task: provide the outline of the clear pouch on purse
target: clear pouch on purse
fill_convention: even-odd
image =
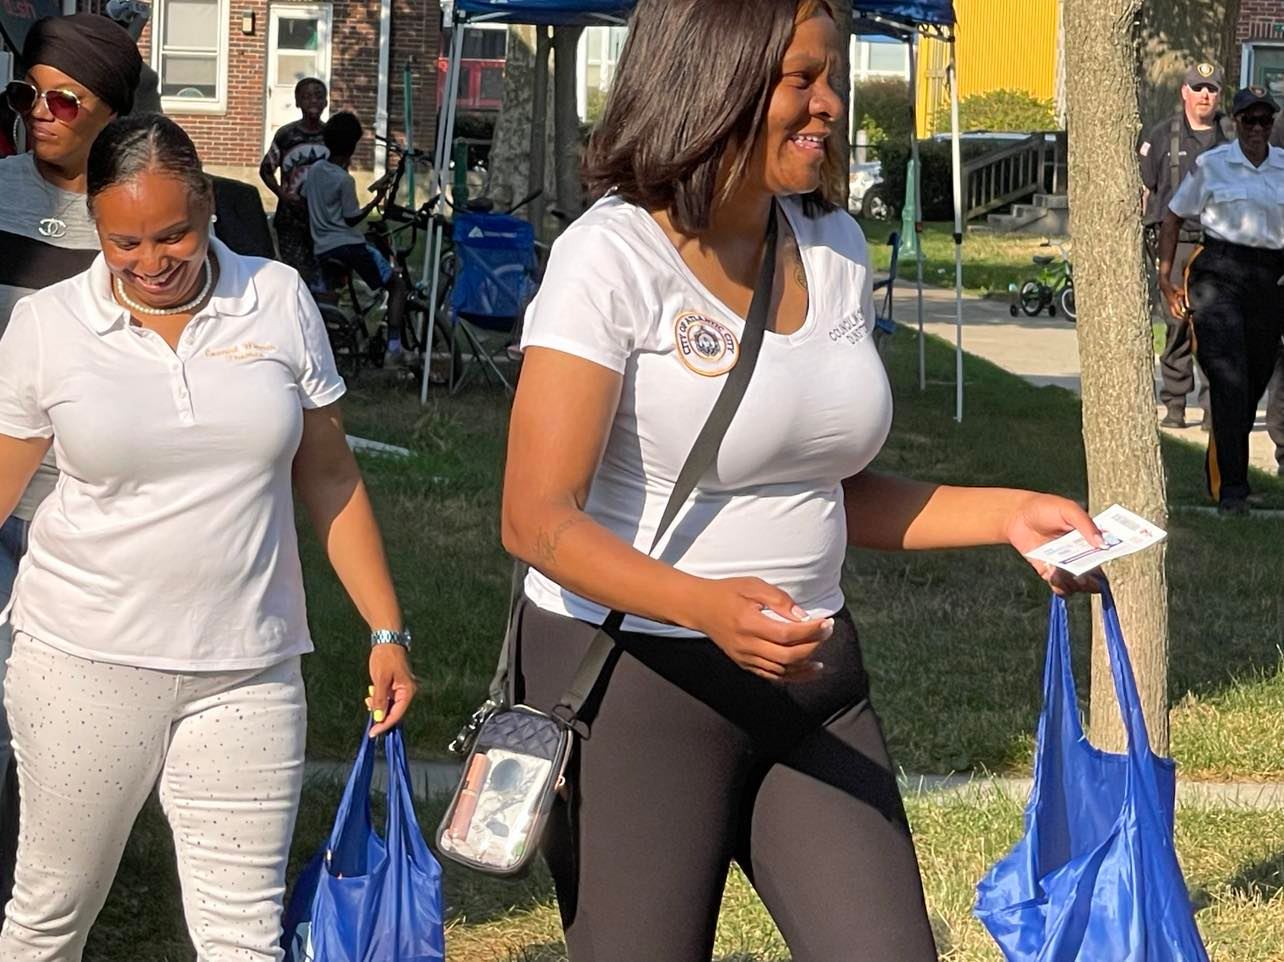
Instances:
[[[442,854],[473,869],[493,875],[512,876],[523,872],[536,852],[543,829],[562,781],[572,745],[572,732],[562,720],[521,705],[492,714],[481,725],[464,767],[464,775],[437,831],[437,845]]]

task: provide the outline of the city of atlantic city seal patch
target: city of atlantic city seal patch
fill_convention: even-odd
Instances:
[[[727,325],[704,314],[694,311],[682,311],[675,321],[675,343],[677,356],[688,369],[697,374],[708,377],[720,376],[730,371],[737,363],[740,353],[740,345],[735,335]]]

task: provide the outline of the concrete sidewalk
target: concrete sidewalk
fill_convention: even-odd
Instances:
[[[1081,390],[1077,338],[1074,325],[1061,317],[1010,316],[1008,303],[964,295],[963,349],[1037,385],[1057,385],[1078,394]],[[956,339],[954,290],[924,286],[924,330],[954,345]],[[1253,466],[1274,475],[1277,469],[1274,446],[1264,428],[1264,410],[1259,409],[1257,425],[1250,438],[1250,461]],[[912,330],[917,326],[917,299],[913,282],[900,280],[896,289],[895,320]],[[1163,429],[1166,433],[1203,447],[1207,438],[1198,425],[1203,415],[1193,395],[1188,403],[1187,416],[1191,426],[1184,429]],[[1156,404],[1156,420],[1163,416],[1163,408]],[[965,395],[964,416],[968,413]]]

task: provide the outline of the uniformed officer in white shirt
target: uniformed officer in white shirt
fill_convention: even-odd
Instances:
[[[1252,85],[1237,92],[1231,107],[1239,139],[1200,155],[1195,171],[1184,181],[1170,203],[1160,237],[1160,284],[1172,314],[1192,319],[1197,359],[1209,379],[1213,425],[1206,465],[1209,490],[1223,513],[1240,514],[1248,512],[1248,444],[1258,403],[1270,381],[1284,330],[1284,295],[1277,283],[1284,274],[1284,151],[1267,142],[1279,107],[1265,89]],[[1173,283],[1170,274],[1182,221],[1197,218],[1204,234],[1203,247],[1189,261],[1183,288]]]

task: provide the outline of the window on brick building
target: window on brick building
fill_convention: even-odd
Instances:
[[[154,45],[153,64],[160,78],[160,90],[165,107],[177,113],[225,109],[227,93],[228,0],[160,0],[155,5],[156,16],[155,29],[160,41]]]

